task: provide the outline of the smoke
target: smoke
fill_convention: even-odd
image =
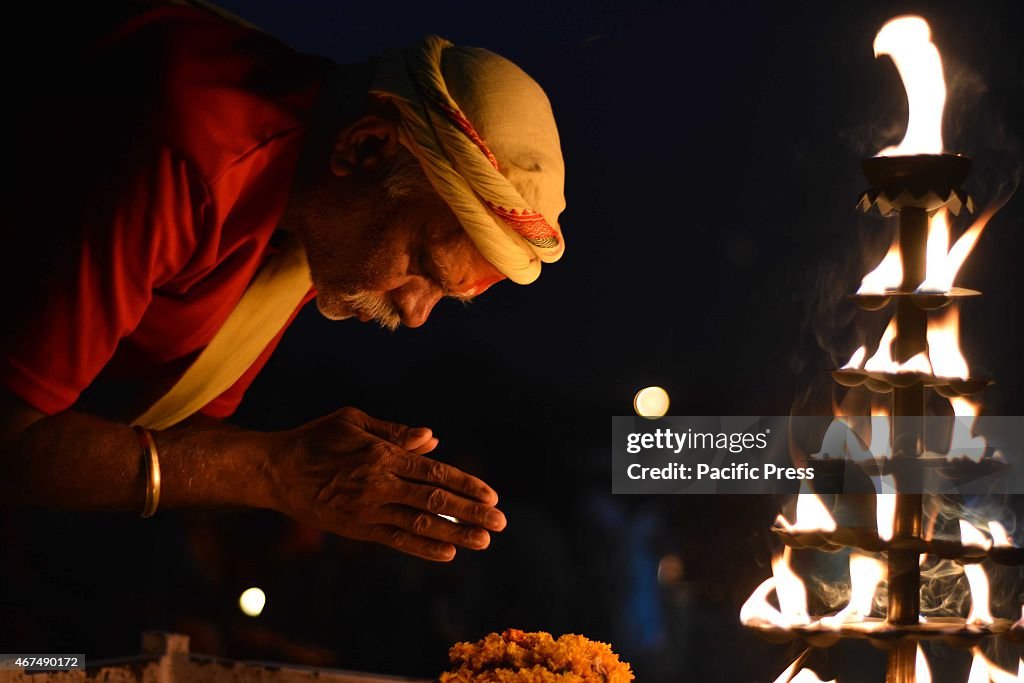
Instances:
[[[944,140],[948,151],[967,155],[975,161],[971,184],[978,191],[996,189],[1007,181],[1017,185],[1021,176],[1022,160],[1020,139],[1016,131],[1007,124],[1003,110],[1002,93],[994,91],[988,86],[980,73],[967,64],[947,61],[947,101],[944,119]]]
[[[925,616],[947,616],[956,615],[965,616],[969,607],[969,592],[962,566],[953,561],[928,557],[921,566],[921,614]],[[815,595],[828,611],[837,611],[846,606],[850,599],[851,585],[849,579],[839,583],[831,583],[816,576],[810,581]],[[872,613],[876,616],[885,616],[888,600],[888,583],[884,580],[878,586],[874,596]],[[885,562],[885,557],[877,556],[881,561]]]
[[[959,541],[959,520],[964,519],[980,529],[987,529],[989,521],[999,521],[1013,538],[1016,522],[1005,498],[984,497],[969,505],[946,496],[930,496],[925,514],[925,529],[931,529],[931,537]],[[966,616],[970,608],[970,593],[962,565],[954,561],[927,556],[921,566],[921,614],[925,616]],[[1021,589],[1021,569],[984,562],[984,567],[990,583],[990,605],[995,616],[1015,620],[1020,617],[1020,607],[1024,599]],[[850,580],[829,581],[827,570],[811,577],[808,583],[813,597],[829,612],[839,611],[850,601]],[[874,598],[873,615],[884,616],[888,600],[888,585],[884,580],[878,587]],[[833,556],[832,563],[848,562],[848,553]]]
[[[974,163],[966,186],[979,208],[1005,203],[1024,177],[1024,162],[1019,134],[1006,122],[1007,108],[1013,108],[1013,91],[1021,86],[1018,82],[1003,83],[1008,73],[985,41],[969,44],[939,35],[938,44],[942,51],[947,93],[943,122],[944,145],[948,152],[967,155]],[[869,348],[878,338],[876,316],[863,316],[845,297],[854,290],[862,277],[881,261],[892,238],[895,221],[867,217],[857,221],[848,208],[834,219],[847,228],[835,232],[834,249],[842,251],[829,258],[826,254],[814,272],[805,304],[804,327],[807,336],[832,364],[845,362],[854,349],[868,341]],[[857,112],[859,123],[846,126],[837,136],[854,158],[870,157],[902,138],[907,122],[907,103],[896,69],[879,67],[872,75]],[[805,348],[792,361],[794,371],[801,372],[809,365]],[[973,52],[955,52],[973,44]]]

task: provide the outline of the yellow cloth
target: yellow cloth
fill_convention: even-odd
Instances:
[[[189,417],[226,390],[248,369],[287,322],[312,286],[306,255],[297,237],[288,233],[281,249],[263,265],[224,324],[211,341],[171,389],[132,423],[150,429],[166,429]]]
[[[527,285],[539,276],[541,263],[559,260],[565,245],[557,219],[564,208],[564,167],[557,129],[548,99],[539,85],[515,64],[482,48],[456,47],[438,36],[429,36],[417,47],[384,55],[369,91],[392,102],[401,114],[400,140],[418,158],[434,188],[446,201],[485,258],[514,282]]]
[[[525,285],[538,278],[541,262],[554,262],[563,254],[564,242],[557,220],[564,207],[564,167],[556,125],[546,95],[537,83],[510,61],[480,48],[458,47],[431,35],[416,49],[389,53],[380,63],[370,92],[393,101],[402,116],[401,141],[419,160],[434,187],[451,208],[484,256],[511,280]],[[237,381],[283,327],[312,285],[306,255],[297,238],[289,234],[285,244],[262,268],[215,337],[172,388],[132,423],[151,429],[165,429],[191,416]]]

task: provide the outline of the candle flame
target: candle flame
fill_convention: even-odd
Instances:
[[[806,658],[810,651],[808,650],[803,653],[776,679],[774,683],[836,683],[836,680],[828,681],[823,681],[817,677],[816,673],[809,669],[805,669],[801,668],[803,662]]]
[[[830,532],[836,530],[836,524],[832,516],[816,494],[810,493],[801,493],[797,495],[796,516],[796,523],[790,524],[783,514],[778,515],[775,521],[776,525],[790,532],[815,531],[823,531]]]
[[[949,246],[950,228],[947,208],[941,208],[928,219],[928,234],[926,246],[926,275],[924,280],[917,288],[917,292],[944,293],[950,291],[959,263],[950,273],[949,264]]]
[[[837,679],[833,679],[830,681],[824,681],[817,676],[816,673],[809,669],[802,669],[797,675],[790,679],[790,683],[837,683]]]
[[[964,571],[969,584],[971,599],[971,606],[967,620],[967,624],[974,624],[987,625],[995,622],[990,610],[990,591],[988,579],[983,567],[979,564],[964,564]],[[991,543],[978,529],[965,520],[960,519],[961,543],[966,546],[989,548]]]
[[[888,55],[894,63],[900,75],[908,100],[908,123],[904,138],[899,145],[882,150],[878,156],[889,156],[923,154],[941,154],[943,150],[942,132],[941,125],[946,93],[941,57],[936,47],[931,41],[931,31],[927,22],[919,16],[903,16],[891,20],[883,26],[876,36],[873,47],[875,56]]]
[[[929,231],[926,255],[926,277],[916,291],[924,293],[944,293],[949,292],[960,269],[970,254],[988,223],[1005,202],[1005,197],[992,203],[955,242],[952,248],[946,251],[949,239],[949,225],[948,214],[945,209],[938,210],[929,220]]]
[[[929,357],[937,377],[967,379],[969,375],[968,365],[960,349],[959,342],[959,309],[955,304],[947,307],[941,315],[930,317],[928,322],[927,337]]]
[[[869,273],[863,278],[857,294],[880,295],[890,291],[898,290],[902,282],[903,276],[903,269],[898,241],[895,238],[886,254],[876,268]]]
[[[1020,668],[1016,675],[998,666],[984,655],[980,648],[972,648],[973,658],[967,683],[1017,683],[1020,679]]]
[[[897,366],[896,373],[918,373],[928,375],[932,374],[932,366],[928,354],[923,351],[912,357],[904,363]]]
[[[903,373],[919,373],[928,375],[932,374],[932,367],[927,353],[922,351],[903,363],[896,362],[892,356],[892,344],[897,335],[897,324],[894,316],[888,324],[880,340],[875,354],[864,363],[863,368],[867,372],[890,373],[894,374]],[[851,358],[851,362],[856,359]]]
[[[842,369],[860,369],[864,362],[867,350],[865,346],[860,346],[854,353],[846,364],[842,366]]]
[[[803,582],[792,570],[789,564],[791,550],[787,547],[780,556],[776,557],[772,563],[773,575],[776,580],[775,589],[781,612],[791,624],[808,624],[810,620],[807,610],[806,597],[806,590]]]
[[[820,625],[834,627],[845,623],[862,621],[870,615],[876,590],[886,574],[886,565],[875,558],[858,553],[851,553],[849,563],[851,586],[850,596],[847,606],[833,616],[820,619]]]
[[[864,365],[865,370],[871,372],[892,372],[897,366],[891,355],[891,345],[896,336],[897,329],[895,317],[890,320],[885,330],[879,343],[875,353]]]
[[[990,521],[988,524],[989,532],[992,537],[993,543],[996,547],[1013,547],[1013,542],[1003,525],[996,521]]]
[[[991,542],[984,534],[968,521],[961,519],[959,521],[961,536],[961,543],[966,546],[978,547],[986,550],[991,547]]]
[[[931,671],[926,658],[920,645],[918,643],[915,664],[915,675],[916,683],[932,683]]]
[[[893,475],[884,475],[877,478],[876,511],[876,527],[879,537],[883,540],[888,541],[892,539],[893,535],[896,502],[895,483]]]
[[[872,455],[877,458],[891,457],[891,428],[888,410],[880,406],[873,406],[871,410],[871,442],[869,448]]]
[[[740,619],[744,625],[767,625],[783,628],[809,624],[811,620],[807,612],[805,587],[802,580],[789,568],[790,550],[787,546],[781,554],[775,557],[772,563],[773,575],[757,587],[741,608]],[[778,610],[768,602],[768,597],[774,590],[779,604]]]
[[[968,624],[990,625],[994,622],[989,603],[989,584],[986,573],[980,564],[965,564],[964,570],[967,577],[971,595],[971,606],[967,620]]]
[[[806,657],[809,651],[806,651],[795,660],[791,664],[773,683],[791,683],[796,671]]]
[[[973,432],[974,423],[979,411],[979,404],[963,397],[953,397],[950,401],[954,414],[953,426],[948,453],[949,457],[962,457],[976,462],[981,460],[988,447],[987,441],[982,436],[976,436]]]

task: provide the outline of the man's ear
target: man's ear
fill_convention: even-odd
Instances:
[[[335,138],[330,160],[331,171],[337,176],[345,176],[378,169],[388,161],[396,152],[399,145],[397,127],[394,121],[372,114],[366,114],[340,131]]]

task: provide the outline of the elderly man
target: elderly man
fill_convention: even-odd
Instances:
[[[0,492],[7,503],[153,514],[158,507],[221,504],[271,508],[338,535],[381,543],[429,560],[451,560],[458,547],[483,550],[506,523],[495,492],[481,480],[426,456],[438,444],[430,429],[397,425],[349,408],[280,434],[248,432],[223,426],[301,306],[312,300],[327,318],[375,321],[387,328],[422,326],[441,297],[472,299],[503,278],[526,285],[562,253],[563,166],[554,119],[542,89],[515,65],[483,49],[455,47],[436,36],[367,65],[342,66],[291,50],[267,35],[203,7],[137,2],[98,21],[102,29],[75,44],[76,58],[58,78],[19,82],[12,153],[20,177],[4,189],[3,213],[9,247],[24,263],[2,283],[15,299],[0,355],[2,391]],[[102,384],[102,402],[88,397]]]

